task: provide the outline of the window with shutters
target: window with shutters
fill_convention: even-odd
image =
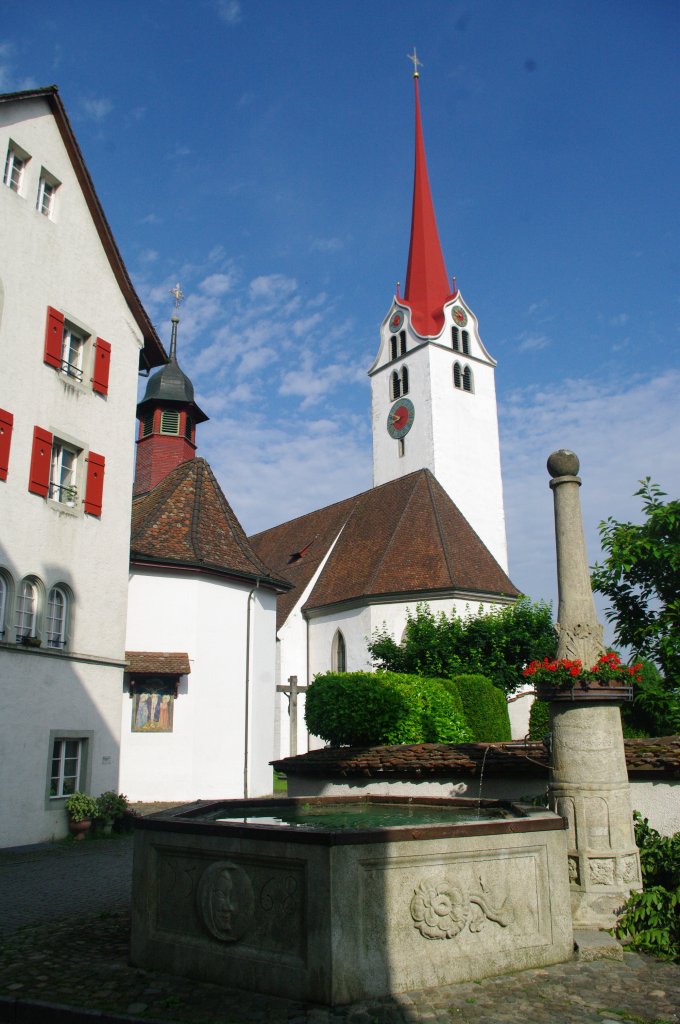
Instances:
[[[111,353],[111,345],[100,337],[93,340],[94,334],[83,326],[68,318],[59,310],[53,307],[47,307],[47,315],[43,358],[45,363],[71,379],[92,387],[93,391],[104,396],[108,394]]]
[[[7,479],[9,467],[10,450],[13,426],[13,414],[0,408],[0,481]]]
[[[78,496],[78,464],[82,451],[54,437],[52,444],[50,475],[48,497],[53,500],[75,508]]]
[[[179,411],[172,409],[164,409],[161,415],[161,434],[178,435],[180,431],[180,416]]]
[[[3,180],[4,184],[19,195],[23,194],[24,176],[27,163],[30,159],[30,155],[24,150],[11,140],[10,140],[6,157]]]

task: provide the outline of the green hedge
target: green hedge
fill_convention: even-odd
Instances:
[[[529,728],[529,739],[542,741],[544,737],[551,732],[550,710],[550,706],[549,702],[535,699],[532,704],[530,711]]]
[[[352,746],[430,742],[469,742],[473,737],[460,710],[460,703],[439,681],[395,673],[371,673],[365,672],[331,673],[316,676],[308,688],[305,704],[305,719],[309,731],[332,744]]]
[[[493,685],[487,677],[479,674],[466,674],[455,676],[443,682],[449,692],[457,691],[461,700],[465,718],[476,742],[494,742],[509,741],[511,737],[511,728],[505,693]]]

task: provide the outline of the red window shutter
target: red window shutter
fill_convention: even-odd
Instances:
[[[111,345],[102,339],[97,337],[95,345],[94,368],[92,382],[94,391],[104,395],[108,394],[109,373],[110,363]]]
[[[46,497],[48,493],[50,475],[52,440],[52,434],[36,425],[34,431],[28,491]]]
[[[5,410],[0,409],[0,480],[6,480],[8,473],[9,457],[13,424],[13,415]]]
[[[61,358],[64,320],[64,316],[57,310],[48,306],[45,340],[44,357],[44,362],[53,367],[59,369],[61,366]]]
[[[84,512],[94,516],[100,516],[102,511],[102,505],[105,465],[105,460],[104,456],[90,452],[87,459],[86,490],[84,504]]]

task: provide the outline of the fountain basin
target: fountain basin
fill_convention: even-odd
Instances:
[[[335,1005],[568,960],[573,949],[564,819],[550,812],[502,801],[368,796],[364,797],[210,801],[139,819],[136,825],[133,880],[132,963],[238,988]]]

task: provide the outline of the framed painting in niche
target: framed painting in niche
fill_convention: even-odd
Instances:
[[[173,715],[176,686],[175,681],[165,681],[159,678],[150,678],[135,682],[132,706],[132,714],[131,731],[148,733],[155,732],[173,732]]]

